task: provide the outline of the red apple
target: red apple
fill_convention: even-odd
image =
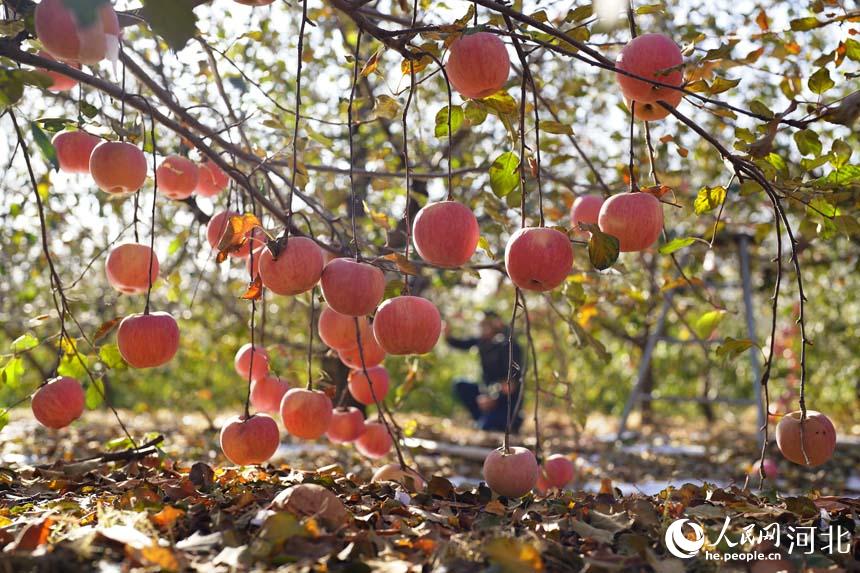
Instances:
[[[543,472],[547,486],[561,489],[571,482],[574,476],[575,470],[574,463],[567,457],[560,454],[554,454],[546,458],[543,464]]]
[[[186,199],[192,195],[199,181],[199,171],[197,165],[187,158],[177,155],[170,155],[160,164],[156,171],[156,176],[158,187],[158,191],[167,197],[176,200]]]
[[[93,65],[107,57],[114,58],[118,51],[118,39],[120,31],[117,15],[109,2],[101,3],[93,22],[84,25],[67,3],[62,0],[42,0],[35,8],[35,28],[37,37],[47,52],[61,61]]]
[[[497,35],[485,31],[463,35],[451,44],[445,69],[449,80],[454,89],[465,98],[483,98],[489,96],[502,89],[507,80],[510,69],[510,59],[505,45]]]
[[[430,352],[438,340],[441,330],[441,318],[438,310],[434,304],[425,298],[414,296],[399,296],[387,300],[380,305],[374,318],[373,327],[374,334],[381,347],[388,353],[395,355],[424,354]]]
[[[291,385],[286,379],[271,374],[252,381],[251,386],[250,401],[254,408],[260,411],[268,413],[275,413],[279,412],[281,402],[286,392],[290,389]],[[255,356],[255,361],[259,357]]]
[[[65,131],[55,135],[52,141],[61,170],[68,173],[90,173],[90,158],[94,149],[100,142],[100,138],[82,131]]]
[[[337,354],[342,363],[353,369],[360,369],[363,367],[370,368],[378,365],[383,361],[386,356],[385,352],[376,340],[371,331],[371,335],[366,338],[362,337],[361,345],[362,355],[359,351],[359,346],[351,348],[338,350]]]
[[[309,291],[318,283],[323,270],[323,259],[321,250],[314,241],[305,237],[295,236],[289,238],[276,258],[268,247],[262,250],[259,257],[259,264],[260,274],[263,284],[274,293],[282,295],[294,295]]]
[[[474,253],[478,243],[480,230],[474,213],[467,206],[455,201],[444,201],[426,205],[417,214],[413,223],[412,238],[417,252],[425,260],[434,265],[447,268],[459,267],[467,263]]]
[[[214,250],[217,250],[221,238],[224,234],[229,224],[229,219],[239,214],[233,211],[223,211],[212,216],[207,226],[207,241]],[[252,246],[256,252],[264,246],[262,241],[264,234],[262,230],[258,228],[246,233],[247,241],[238,249],[229,253],[232,258],[244,258],[249,256]],[[256,254],[254,258],[259,258]]]
[[[125,294],[141,294],[147,292],[151,283],[157,280],[159,272],[159,263],[157,257],[148,245],[136,243],[125,243],[114,248],[109,254],[106,260],[105,270],[109,284],[116,290]]]
[[[122,356],[129,365],[135,368],[147,368],[160,366],[171,361],[178,349],[179,345],[180,332],[176,321],[170,314],[163,312],[155,312],[147,314],[133,314],[126,317],[121,321],[117,333],[117,345]]]
[[[354,407],[346,408],[334,408],[332,415],[326,434],[330,441],[336,443],[342,443],[353,442],[365,432],[365,420],[364,416],[360,410]]]
[[[236,371],[243,380],[248,380],[249,374],[252,381],[262,379],[269,375],[269,357],[267,351],[263,348],[258,346],[254,346],[250,343],[245,343],[237,352],[234,358],[234,367]]]
[[[616,60],[616,68],[644,78],[651,79],[668,85],[681,86],[683,82],[683,74],[680,68],[683,64],[683,58],[680,50],[673,40],[663,34],[643,34],[630,41],[621,51]],[[616,72],[616,79],[625,98],[643,103],[654,102],[660,100],[669,101],[669,93],[677,91],[667,87],[662,87]]]
[[[349,259],[337,258],[328,263],[323,270],[321,278],[321,289],[325,300],[332,309],[341,314],[352,316],[364,316],[372,313],[383,297],[385,288],[385,278],[383,272],[378,268],[370,264]]]
[[[604,197],[597,195],[580,195],[574,201],[571,207],[570,214],[571,227],[578,232],[578,223],[584,223],[596,225],[598,222],[598,215],[601,207],[604,201]]]
[[[61,73],[41,68],[37,70],[52,79],[52,84],[46,88],[50,91],[55,92],[69,91],[79,84],[76,79]],[[37,55],[43,58],[56,61],[47,51],[40,50]],[[81,69],[81,65],[72,63],[71,66],[79,70]]]
[[[294,388],[287,391],[282,401],[280,410],[285,428],[290,434],[303,439],[315,439],[321,437],[327,431],[333,415],[333,407],[330,399],[324,392],[299,388]]]
[[[90,157],[89,170],[95,182],[100,189],[111,194],[128,194],[139,190],[145,182],[147,173],[147,164],[145,155],[140,149],[131,143],[104,141],[94,148]]]
[[[371,482],[375,483],[382,482],[393,482],[398,483],[410,491],[421,491],[425,489],[427,484],[423,478],[415,471],[395,463],[396,464],[387,464],[382,466],[376,470],[372,477]]]
[[[356,449],[363,455],[372,459],[378,459],[384,457],[392,448],[393,442],[383,423],[379,422],[365,422],[365,430],[362,434],[355,442]]]
[[[378,401],[382,402],[387,394],[389,389],[389,376],[387,371],[384,366],[367,367],[367,375],[366,377],[362,369],[356,369],[351,371],[348,376],[348,388],[350,393],[357,402],[367,405],[375,404],[374,395]]]
[[[628,252],[641,251],[649,248],[658,240],[663,228],[663,215],[661,203],[655,196],[649,193],[633,192],[614,195],[605,201],[600,211],[598,222],[601,231],[619,239],[620,252]]]
[[[57,377],[48,381],[36,391],[31,400],[31,406],[35,419],[45,427],[57,429],[66,427],[82,415],[85,405],[85,395],[80,383],[76,379],[68,377]]]
[[[215,197],[229,185],[229,178],[225,172],[216,164],[212,161],[207,159],[198,165],[199,174],[198,183],[195,192],[202,197]]]
[[[276,423],[272,418],[262,415],[253,415],[247,419],[243,416],[235,416],[227,420],[220,432],[220,445],[225,456],[233,463],[237,465],[254,465],[263,463],[272,457],[277,450],[280,442],[279,430]]]
[[[554,229],[542,227],[526,227],[515,232],[508,241],[505,252],[505,263],[508,275],[513,283],[521,289],[540,292],[554,289],[565,280],[573,264],[573,252],[569,238],[563,233]]]
[[[637,100],[633,113],[636,118],[645,121],[654,121],[662,119],[668,116],[670,112],[657,102],[638,102]],[[665,94],[665,97],[661,96],[660,100],[668,104],[673,108],[677,107],[683,98],[683,92],[676,90],[671,90],[671,93]],[[624,98],[625,104],[629,110],[632,107],[631,100]]]
[[[775,460],[769,458],[765,458],[763,466],[765,471],[765,478],[775,480],[778,475],[778,466]],[[751,468],[749,473],[751,477],[758,477],[760,474],[759,470],[760,468],[760,460],[756,460]]]
[[[836,432],[834,426],[828,417],[817,411],[807,409],[807,416],[803,424],[803,448],[801,448],[801,411],[796,411],[785,415],[780,421],[776,429],[776,438],[778,447],[786,459],[797,464],[813,467],[826,463],[833,455],[836,445]],[[803,454],[804,448],[809,461],[808,465]]]
[[[521,497],[535,487],[539,474],[537,461],[533,453],[528,449],[521,447],[511,447],[506,453],[502,447],[494,450],[488,455],[483,464],[483,477],[489,487],[498,494],[509,497]]]
[[[318,332],[321,339],[327,346],[336,350],[356,348],[357,344],[355,325],[355,318],[350,316],[340,314],[328,307],[324,307],[320,314],[318,321]],[[360,335],[362,340],[369,340],[372,335],[370,325],[366,317],[358,317]]]

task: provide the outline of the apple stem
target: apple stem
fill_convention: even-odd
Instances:
[[[355,92],[359,74],[359,54],[363,30],[359,27],[357,34],[353,58],[354,59],[351,88],[348,102],[347,113],[348,140],[349,150],[350,211],[352,233],[352,240],[354,247],[354,255],[356,263],[361,261],[361,252],[359,236],[357,230],[356,218],[357,202],[357,197],[354,172],[354,132],[357,128],[353,121],[353,112]]]
[[[151,295],[153,284],[152,277],[152,273],[155,257],[154,248],[156,221],[156,213],[158,182],[156,152],[157,154],[156,123],[154,118],[150,112],[150,133],[152,141],[153,192],[152,203],[150,233],[150,248],[149,267],[147,276],[148,284],[144,311],[144,315],[150,315],[150,307]]]
[[[515,298],[509,327],[508,338],[508,354],[507,391],[508,389],[506,402],[507,406],[506,424],[503,442],[503,446],[505,453],[509,452],[510,435],[513,421],[513,411],[511,399],[511,395],[513,388],[513,350],[515,326],[519,301],[521,294],[518,286],[515,290]]]
[[[310,306],[309,315],[308,336],[307,359],[307,384],[306,388],[309,390],[313,390],[312,366],[313,352],[314,323],[315,307],[315,299],[316,285],[310,290]]]

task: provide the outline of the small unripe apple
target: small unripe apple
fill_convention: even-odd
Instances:
[[[370,264],[349,259],[337,258],[328,263],[323,270],[320,283],[323,296],[328,305],[338,313],[350,316],[364,316],[372,313],[383,297],[385,288],[385,278],[383,272],[378,268]]]
[[[570,214],[571,227],[579,233],[578,224],[583,223],[597,225],[599,212],[604,201],[604,197],[597,195],[580,195],[574,201],[571,207]]]
[[[478,32],[463,35],[451,44],[445,69],[451,84],[464,98],[484,98],[500,90],[506,82],[510,71],[510,59],[505,45],[497,35],[487,32]]]
[[[511,447],[507,452],[502,448],[495,449],[488,455],[483,464],[483,477],[489,487],[498,494],[509,497],[521,497],[535,487],[539,474],[537,461],[533,453],[528,449],[521,447]]]
[[[505,252],[505,264],[507,272],[512,282],[521,289],[539,292],[552,290],[564,282],[573,264],[573,252],[569,238],[563,233],[554,229],[543,227],[526,227],[515,232],[508,241]]]
[[[344,443],[353,442],[365,432],[365,419],[363,414],[358,408],[352,407],[346,408],[336,408],[333,410],[332,417],[325,435],[334,443]]]
[[[398,483],[409,491],[423,491],[427,485],[424,479],[414,470],[407,468],[403,468],[399,463],[385,464],[375,471],[370,482],[376,483],[381,482],[393,482]]]
[[[102,140],[98,137],[82,131],[65,131],[55,135],[52,141],[61,170],[67,173],[90,173],[90,158],[94,149]]]
[[[192,195],[199,181],[199,170],[196,164],[187,158],[177,155],[170,155],[160,164],[156,171],[156,176],[158,187],[158,191],[167,197],[176,200],[186,199]]]
[[[158,279],[159,269],[158,258],[148,245],[136,243],[125,243],[114,248],[108,255],[105,266],[106,275],[109,283],[114,289],[125,294],[141,294],[147,292],[150,285]]]
[[[139,148],[129,142],[120,142],[104,141],[94,148],[90,157],[89,170],[95,182],[100,189],[111,194],[122,195],[132,193],[140,189],[145,182],[147,173],[147,164],[145,155]]]
[[[387,371],[384,366],[367,367],[367,375],[366,377],[362,369],[355,369],[350,372],[348,376],[348,388],[350,393],[356,401],[362,404],[368,405],[375,404],[374,395],[379,402],[383,401],[389,390],[389,376]]]
[[[37,37],[47,52],[61,61],[93,65],[106,58],[115,57],[118,51],[118,38],[120,34],[119,22],[111,3],[105,2],[99,6],[92,22],[84,24],[64,0],[42,0],[35,8],[34,20]]]
[[[835,451],[836,443],[836,432],[834,426],[828,417],[817,411],[807,409],[807,416],[803,424],[803,448],[801,448],[801,423],[802,411],[796,411],[785,415],[780,421],[776,429],[776,439],[778,447],[785,458],[794,463],[812,467],[821,465],[829,461]],[[804,459],[803,450],[805,450],[809,463]]]
[[[82,386],[76,379],[68,377],[57,377],[48,381],[36,391],[31,400],[31,407],[35,418],[43,426],[55,429],[66,427],[82,415],[85,405],[85,396]]]
[[[263,285],[276,294],[285,295],[294,295],[309,291],[318,283],[323,270],[323,259],[321,250],[314,241],[305,237],[292,236],[288,240],[276,257],[268,247],[263,248],[259,256],[259,266],[260,274]]]
[[[425,260],[434,265],[447,268],[455,268],[466,264],[475,252],[479,239],[479,225],[473,212],[463,204],[455,201],[443,201],[427,205],[418,211],[413,223],[412,238],[417,252]]]
[[[392,439],[383,423],[379,422],[365,422],[365,430],[362,434],[355,442],[356,449],[363,455],[372,459],[378,459],[384,457],[391,449],[393,445]]]
[[[276,423],[272,418],[262,415],[253,415],[247,419],[243,416],[235,416],[226,421],[220,432],[220,445],[225,456],[233,463],[237,465],[254,465],[263,463],[271,458],[277,450],[280,442],[279,430]]]
[[[621,252],[632,252],[645,250],[652,246],[658,239],[663,229],[663,215],[661,203],[653,194],[641,192],[617,194],[607,199],[601,208],[598,221],[601,231],[615,237],[619,240],[619,247]]]
[[[250,403],[259,411],[269,413],[275,413],[279,412],[281,402],[286,392],[290,389],[291,385],[288,380],[272,374],[260,378],[251,382]]]
[[[362,337],[361,342],[361,354],[358,346],[351,348],[338,350],[338,356],[342,363],[353,369],[370,368],[378,365],[383,361],[386,356],[385,352],[376,340],[371,331],[371,335],[366,338]]]
[[[249,375],[252,381],[262,379],[269,375],[270,368],[268,352],[264,348],[247,343],[239,348],[234,358],[234,368],[241,378],[248,381]]]
[[[321,437],[328,429],[333,413],[333,406],[328,396],[324,392],[298,388],[294,388],[287,391],[282,401],[280,410],[285,428],[290,434],[303,439],[315,439]]]
[[[122,356],[129,365],[135,368],[148,368],[160,366],[171,361],[178,349],[180,334],[179,328],[175,320],[170,314],[163,312],[155,312],[147,314],[133,314],[126,317],[121,321],[117,333],[117,345]]]
[[[356,348],[357,342],[355,324],[355,318],[350,316],[340,314],[328,307],[324,307],[320,313],[317,326],[320,339],[328,346],[336,350]],[[366,317],[358,317],[359,330],[362,341],[367,340],[372,337],[371,327]]]
[[[198,172],[199,174],[197,187],[194,192],[203,197],[215,197],[229,185],[229,177],[219,166],[209,159],[207,159],[198,165]]]
[[[76,79],[61,73],[40,68],[37,70],[51,78],[52,84],[46,88],[50,91],[55,92],[69,91],[79,84]],[[38,56],[51,60],[57,61],[47,52],[40,49]],[[71,66],[79,70],[82,68],[79,64],[72,63]]]
[[[386,352],[393,355],[426,354],[433,349],[441,333],[441,318],[438,310],[432,302],[422,297],[405,295],[388,299],[379,306],[373,321],[373,330],[377,341]]]
[[[560,454],[554,454],[545,459],[543,465],[543,475],[548,486],[561,489],[571,482],[575,473],[575,467],[573,462],[567,457]]]
[[[628,42],[616,58],[616,68],[649,79],[673,86],[681,86],[683,82],[683,74],[680,68],[683,64],[683,58],[680,50],[673,40],[663,34],[643,34]],[[645,103],[661,100],[668,101],[670,92],[678,92],[670,88],[657,86],[648,82],[620,73],[616,72],[616,78],[623,94],[627,99]]]

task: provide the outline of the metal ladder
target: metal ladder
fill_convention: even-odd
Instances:
[[[760,380],[761,376],[761,367],[759,350],[754,345],[748,352],[753,378],[753,396],[748,399],[737,399],[714,397],[656,396],[643,390],[643,386],[652,360],[655,347],[659,341],[671,344],[680,344],[684,341],[667,338],[663,336],[667,314],[672,307],[675,288],[663,293],[664,301],[656,323],[646,342],[638,370],[636,383],[622,413],[616,439],[621,440],[626,433],[629,417],[633,410],[644,401],[663,401],[709,403],[723,403],[739,405],[757,405],[759,428],[765,423],[765,414],[762,401]],[[735,237],[737,244],[740,263],[741,281],[747,331],[750,340],[755,340],[755,328],[750,271],[749,246],[750,237],[741,233]],[[762,438],[759,434],[759,443]]]

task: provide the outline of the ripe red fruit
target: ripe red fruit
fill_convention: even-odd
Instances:
[[[42,0],[35,8],[35,26],[36,34],[46,51],[59,60],[90,65],[95,64],[107,57],[115,57],[118,51],[118,40],[120,30],[117,16],[111,4],[106,2],[100,6],[94,22],[87,25],[82,25],[75,14],[63,0]]]
[[[526,227],[515,232],[508,241],[505,252],[505,263],[508,275],[513,283],[521,289],[540,292],[554,289],[565,280],[573,264],[573,251],[568,237],[563,233],[554,229],[542,227]]]
[[[474,253],[479,239],[479,226],[474,214],[467,206],[455,201],[443,201],[426,205],[417,214],[413,223],[412,238],[417,252],[425,260],[440,267],[453,268],[466,264]]]
[[[328,263],[323,270],[321,278],[321,288],[324,299],[332,309],[341,314],[352,316],[364,316],[372,313],[383,297],[385,288],[385,278],[383,272],[378,268],[370,264],[349,259],[337,258]]]
[[[289,381],[283,378],[271,374],[252,381],[251,385],[250,400],[251,404],[259,411],[270,413],[275,413],[279,412],[281,402],[285,394],[291,387]],[[255,355],[255,362],[258,357]]]
[[[34,416],[39,423],[46,427],[57,429],[66,427],[82,415],[85,405],[85,395],[80,383],[76,379],[68,377],[56,377],[39,388],[32,397],[31,406]]]
[[[227,420],[220,431],[220,445],[225,456],[233,463],[237,465],[254,465],[263,463],[272,457],[277,450],[280,442],[279,431],[276,423],[272,418],[262,415],[253,415],[247,419],[243,416],[235,416]]]
[[[351,371],[348,376],[348,388],[350,393],[357,402],[367,405],[374,404],[374,393],[378,401],[382,402],[387,394],[389,389],[389,376],[387,370],[382,366],[367,368],[367,375],[366,377],[362,369],[356,369]]]
[[[320,313],[318,321],[318,332],[321,339],[327,346],[336,350],[356,348],[357,344],[354,317],[343,315],[326,306]],[[358,317],[360,335],[362,340],[368,340],[372,335],[370,325],[366,317]]]
[[[101,142],[100,138],[82,131],[65,131],[55,135],[52,141],[61,170],[68,173],[90,173],[90,158],[95,147]]]
[[[355,442],[356,449],[363,455],[372,459],[378,459],[384,457],[392,448],[393,442],[383,423],[379,422],[365,422],[365,430],[362,434]]]
[[[634,192],[614,195],[605,201],[600,211],[598,222],[601,231],[619,239],[620,252],[628,252],[641,251],[647,249],[657,241],[663,228],[663,216],[662,207],[658,199],[650,193]]]
[[[196,164],[187,158],[177,155],[171,155],[163,160],[156,171],[156,176],[159,192],[168,197],[175,200],[186,199],[192,195],[199,181],[199,171]]]
[[[163,312],[155,312],[148,314],[133,314],[126,317],[121,321],[117,333],[117,345],[122,356],[129,365],[135,368],[147,368],[160,366],[169,362],[177,352],[179,345],[180,332],[176,321],[170,314]]]
[[[654,121],[662,119],[671,113],[657,102],[638,102],[637,100],[633,113],[636,118],[645,121]],[[683,98],[683,92],[672,89],[671,93],[668,93],[660,99],[674,108],[677,107]],[[631,100],[624,98],[627,109],[631,108]]]
[[[809,460],[807,465],[801,446],[801,411],[796,411],[785,415],[777,425],[776,434],[777,445],[785,458],[794,463],[812,467],[824,464],[832,457],[836,446],[836,432],[834,426],[828,417],[821,413],[813,410],[807,410],[807,417],[803,425],[803,447]]]
[[[289,238],[286,244],[276,258],[268,247],[261,251],[259,257],[259,269],[262,283],[273,292],[282,295],[295,295],[311,290],[319,280],[323,270],[323,259],[321,250],[314,241],[305,237],[295,236]]]
[[[554,454],[545,459],[543,466],[543,473],[546,483],[549,487],[564,488],[573,479],[575,471],[574,463],[568,458],[560,454]]]
[[[365,420],[364,416],[360,410],[354,407],[336,408],[333,410],[332,417],[325,435],[334,443],[342,443],[353,442],[365,432]]]
[[[49,91],[56,92],[68,91],[75,87],[78,83],[76,79],[61,73],[40,68],[38,71],[48,76],[52,80],[52,84],[47,88]],[[43,50],[40,50],[37,55],[43,58],[56,61],[49,53]],[[78,64],[69,64],[80,71],[81,66]]]
[[[125,243],[114,248],[107,257],[105,268],[108,282],[115,290],[127,294],[139,294],[147,292],[150,284],[157,280],[159,272],[159,265],[158,258],[148,245],[136,243]]]
[[[526,494],[536,485],[538,478],[538,465],[534,454],[528,449],[521,447],[511,447],[507,453],[502,447],[492,451],[485,460],[483,466],[483,477],[489,487],[498,494],[509,497],[520,497]]]
[[[224,234],[229,224],[229,218],[239,214],[232,211],[224,211],[213,215],[207,225],[207,241],[213,249],[217,250],[220,239]],[[258,228],[251,232],[246,233],[248,240],[238,249],[229,253],[232,258],[244,258],[249,256],[253,245],[255,252],[263,247],[260,240],[263,236],[263,232]],[[259,257],[255,253],[255,259]]]
[[[198,183],[195,192],[199,195],[205,197],[213,197],[217,195],[227,187],[229,183],[229,176],[216,164],[208,159],[198,165]]]
[[[395,355],[424,354],[430,352],[438,340],[441,330],[441,318],[438,310],[434,304],[425,298],[414,296],[399,296],[387,300],[380,305],[374,318],[373,327],[374,334],[381,347],[388,353]]]
[[[673,40],[662,34],[643,34],[630,41],[621,51],[616,60],[616,68],[636,75],[670,85],[681,86],[683,82],[683,74],[679,67],[683,64],[683,58],[680,50]],[[639,102],[646,103],[661,100],[669,102],[670,92],[678,91],[667,87],[662,87],[616,72],[616,79],[625,98]]]
[[[285,428],[290,434],[303,439],[315,439],[321,437],[328,430],[333,414],[333,406],[328,396],[324,392],[299,388],[294,388],[287,391],[281,403],[280,410]]]
[[[770,458],[766,458],[763,465],[767,479],[775,480],[778,475],[778,466],[775,460]],[[750,477],[759,477],[760,460],[756,460],[749,471]]]
[[[578,222],[597,225],[599,212],[604,201],[604,197],[597,195],[580,195],[574,201],[571,207],[570,214],[571,227],[578,232]]]
[[[376,470],[372,477],[371,482],[375,483],[382,482],[395,482],[400,484],[406,489],[410,491],[421,491],[425,489],[427,484],[423,478],[415,471],[411,469],[403,467],[396,463],[394,464],[387,464]]]
[[[445,69],[449,80],[454,89],[465,98],[484,98],[500,90],[507,80],[510,70],[510,59],[505,45],[497,35],[486,32],[463,35],[451,44]]]
[[[371,330],[370,336],[362,338],[361,348],[363,352],[364,367],[370,368],[378,365],[384,360],[386,353],[378,343],[373,335]],[[362,356],[359,352],[359,346],[351,348],[338,350],[338,356],[342,363],[351,368],[358,369],[362,369]]]
[[[111,194],[128,194],[139,190],[145,182],[147,173],[146,157],[142,151],[131,143],[103,141],[94,148],[90,157],[89,170],[95,182],[100,189]]]
[[[270,367],[269,362],[269,357],[267,352],[263,347],[254,346],[250,343],[245,343],[237,352],[234,358],[234,367],[236,371],[242,379],[247,380],[252,368],[253,370],[252,381],[259,380],[268,376]],[[252,362],[252,353],[253,355],[253,365]]]

